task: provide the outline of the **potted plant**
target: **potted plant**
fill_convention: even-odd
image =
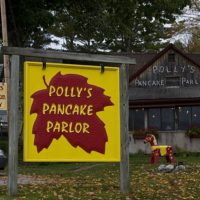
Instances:
[[[158,130],[155,128],[148,128],[144,129],[140,129],[134,130],[133,134],[133,138],[136,139],[144,139],[147,134],[151,134],[155,136],[156,137],[158,137]]]
[[[200,127],[198,127],[194,125],[190,127],[186,132],[186,136],[190,137],[191,138],[200,138]]]

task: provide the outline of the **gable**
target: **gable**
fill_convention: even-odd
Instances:
[[[175,50],[174,49],[170,49],[167,51],[156,60],[141,73],[133,79],[130,85],[137,88],[141,88],[170,87],[190,87],[199,86],[200,84],[200,70],[199,66]]]

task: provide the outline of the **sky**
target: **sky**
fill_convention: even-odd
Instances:
[[[191,38],[192,34],[192,30],[195,28],[200,27],[200,13],[197,9],[193,8],[189,8],[188,6],[186,7],[185,7],[183,11],[184,13],[181,15],[177,15],[176,18],[176,24],[184,23],[185,29],[183,29],[178,33],[174,34],[168,41],[170,41],[170,43],[175,43],[173,42],[179,41],[183,43],[188,43]],[[172,26],[169,24],[165,26]]]

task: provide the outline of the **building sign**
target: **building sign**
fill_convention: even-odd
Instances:
[[[104,73],[101,73],[99,66],[70,65],[60,64],[47,64],[44,70],[41,63],[25,62],[25,91],[24,95],[25,99],[24,116],[25,121],[24,140],[24,160],[27,161],[114,161],[120,161],[120,133],[119,77],[119,72],[118,68],[106,67]]]
[[[141,87],[145,88],[152,87],[160,87],[181,86],[186,87],[191,86],[195,86],[200,85],[199,70],[196,66],[190,65],[176,65],[172,66],[164,65],[157,66],[159,65],[154,65],[151,67],[138,78],[137,77],[134,81],[134,85],[137,87]]]
[[[7,84],[5,83],[0,83],[0,110],[7,110]]]

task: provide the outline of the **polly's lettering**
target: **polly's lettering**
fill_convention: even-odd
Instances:
[[[50,114],[73,115],[89,115],[89,116],[93,115],[93,105],[85,105],[87,104],[80,105],[74,104],[76,105],[70,104],[51,104],[43,103],[42,115],[43,114]]]
[[[198,85],[199,84],[197,80],[195,79],[188,79],[184,77],[181,79],[181,85]]]
[[[79,97],[84,97],[84,94],[87,99],[91,97],[92,95],[92,88],[88,88],[84,87],[85,88],[79,87],[71,87],[65,86],[67,87],[60,86],[56,87],[52,85],[50,85],[49,88],[49,96],[52,97],[50,96],[67,97],[72,97],[72,98],[76,97],[81,98]]]
[[[164,80],[142,80],[136,79],[135,82],[135,86],[138,87],[149,87],[160,86],[164,86]]]
[[[37,148],[37,152],[40,153],[44,148],[48,149],[54,139],[59,139],[62,135],[74,148],[78,146],[87,153],[91,153],[92,150],[105,155],[106,142],[108,142],[108,138],[105,125],[101,119],[97,112],[104,111],[105,107],[114,105],[111,101],[111,97],[104,94],[105,89],[88,83],[88,77],[76,74],[66,74],[62,75],[60,71],[51,78],[49,83],[45,80],[45,76],[42,77],[46,88],[34,92],[30,97],[34,99],[30,110],[30,114],[36,113],[37,117],[33,125],[32,131],[34,135],[34,144]]]
[[[174,74],[179,73],[183,73],[185,72],[193,74],[195,71],[195,67],[191,65],[183,66],[158,66],[154,65],[152,69],[152,72],[155,74],[160,73],[158,74],[163,74],[167,73],[167,74],[171,73]]]
[[[161,79],[162,80],[142,80],[136,79],[135,82],[134,81],[136,87],[157,87],[166,86],[166,84],[165,80]],[[200,83],[200,81],[196,79],[187,78],[185,77],[181,77],[180,80],[180,85],[182,86],[186,86],[199,85]]]
[[[1,96],[0,94],[0,99],[6,99],[6,96],[2,94]]]
[[[60,122],[56,121],[57,122],[47,121],[46,130],[49,134],[49,132],[57,133],[55,132],[60,133],[89,133],[89,124],[84,122],[85,123],[78,122],[74,123],[72,122],[68,122],[64,121]]]

